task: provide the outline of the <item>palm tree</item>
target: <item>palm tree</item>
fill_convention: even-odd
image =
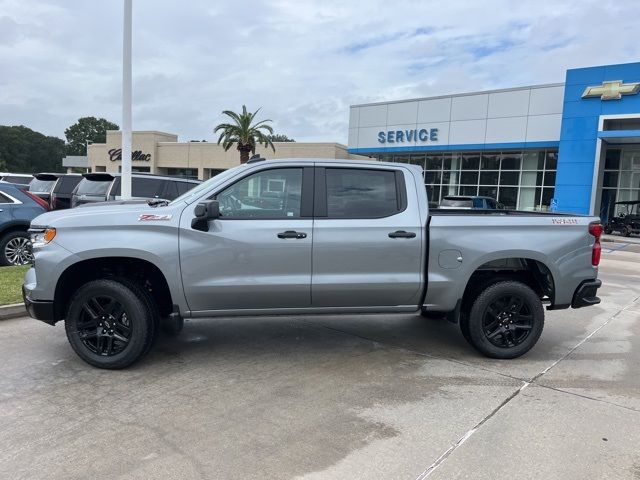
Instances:
[[[253,123],[256,116],[260,109],[253,113],[248,112],[246,106],[243,105],[241,114],[226,110],[221,112],[232,119],[233,123],[221,123],[215,127],[214,132],[222,131],[218,140],[218,144],[222,143],[224,150],[228,151],[232,145],[237,144],[237,150],[240,151],[240,159],[241,163],[246,163],[249,158],[249,153],[255,154],[255,150],[256,144],[262,144],[266,147],[271,147],[275,153],[275,148],[271,140],[268,136],[273,134],[273,128],[266,123],[272,121],[268,119]]]

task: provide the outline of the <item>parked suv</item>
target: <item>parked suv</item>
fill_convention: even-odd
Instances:
[[[53,173],[39,173],[34,175],[34,177],[29,184],[28,191],[33,194],[36,195],[49,203],[51,193],[58,179],[63,174]]]
[[[504,206],[491,197],[473,196],[444,196],[438,208],[447,209],[490,209],[488,210],[504,209]]]
[[[30,182],[33,178],[33,176],[29,174],[18,174],[2,172],[0,175],[0,181],[19,185],[24,186],[28,186]]]
[[[201,182],[197,180],[147,174],[137,173],[132,175],[132,197],[140,199],[152,199],[157,198],[161,199],[172,200],[185,193]],[[119,200],[121,193],[121,173],[116,173],[97,172],[84,174],[83,177],[72,194],[71,207],[89,203]]]
[[[17,185],[9,183],[0,183],[0,266],[28,264],[33,260],[31,249],[30,237],[28,230],[32,219],[48,210],[46,202]]]
[[[83,178],[81,174],[64,174],[59,176],[57,181],[51,192],[50,201],[51,210],[67,209],[71,207],[71,199],[73,191]]]

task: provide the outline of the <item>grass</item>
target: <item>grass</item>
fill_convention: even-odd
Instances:
[[[26,272],[30,267],[28,264],[23,266],[14,266],[0,267],[0,305],[5,305],[17,303],[22,303],[22,298],[21,287],[23,283],[24,276]]]

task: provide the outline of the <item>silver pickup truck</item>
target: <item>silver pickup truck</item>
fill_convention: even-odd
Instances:
[[[599,303],[597,278],[602,227],[596,217],[499,210],[429,210],[421,169],[413,165],[364,161],[312,159],[254,160],[226,171],[168,203],[105,205],[46,213],[33,220],[31,227],[35,263],[25,276],[23,296],[30,315],[52,325],[63,319],[70,344],[80,357],[96,367],[116,369],[130,365],[147,353],[160,327],[180,331],[184,318],[224,316],[291,314],[299,315],[421,312],[425,317],[445,317],[459,324],[465,339],[480,352],[493,358],[515,358],[530,350],[540,337],[544,322],[544,305],[548,309],[578,308]]]

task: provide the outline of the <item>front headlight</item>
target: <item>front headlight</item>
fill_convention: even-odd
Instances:
[[[56,234],[56,229],[52,227],[37,229],[30,229],[31,237],[31,243],[33,248],[37,248],[45,246],[49,243],[55,238]]]

